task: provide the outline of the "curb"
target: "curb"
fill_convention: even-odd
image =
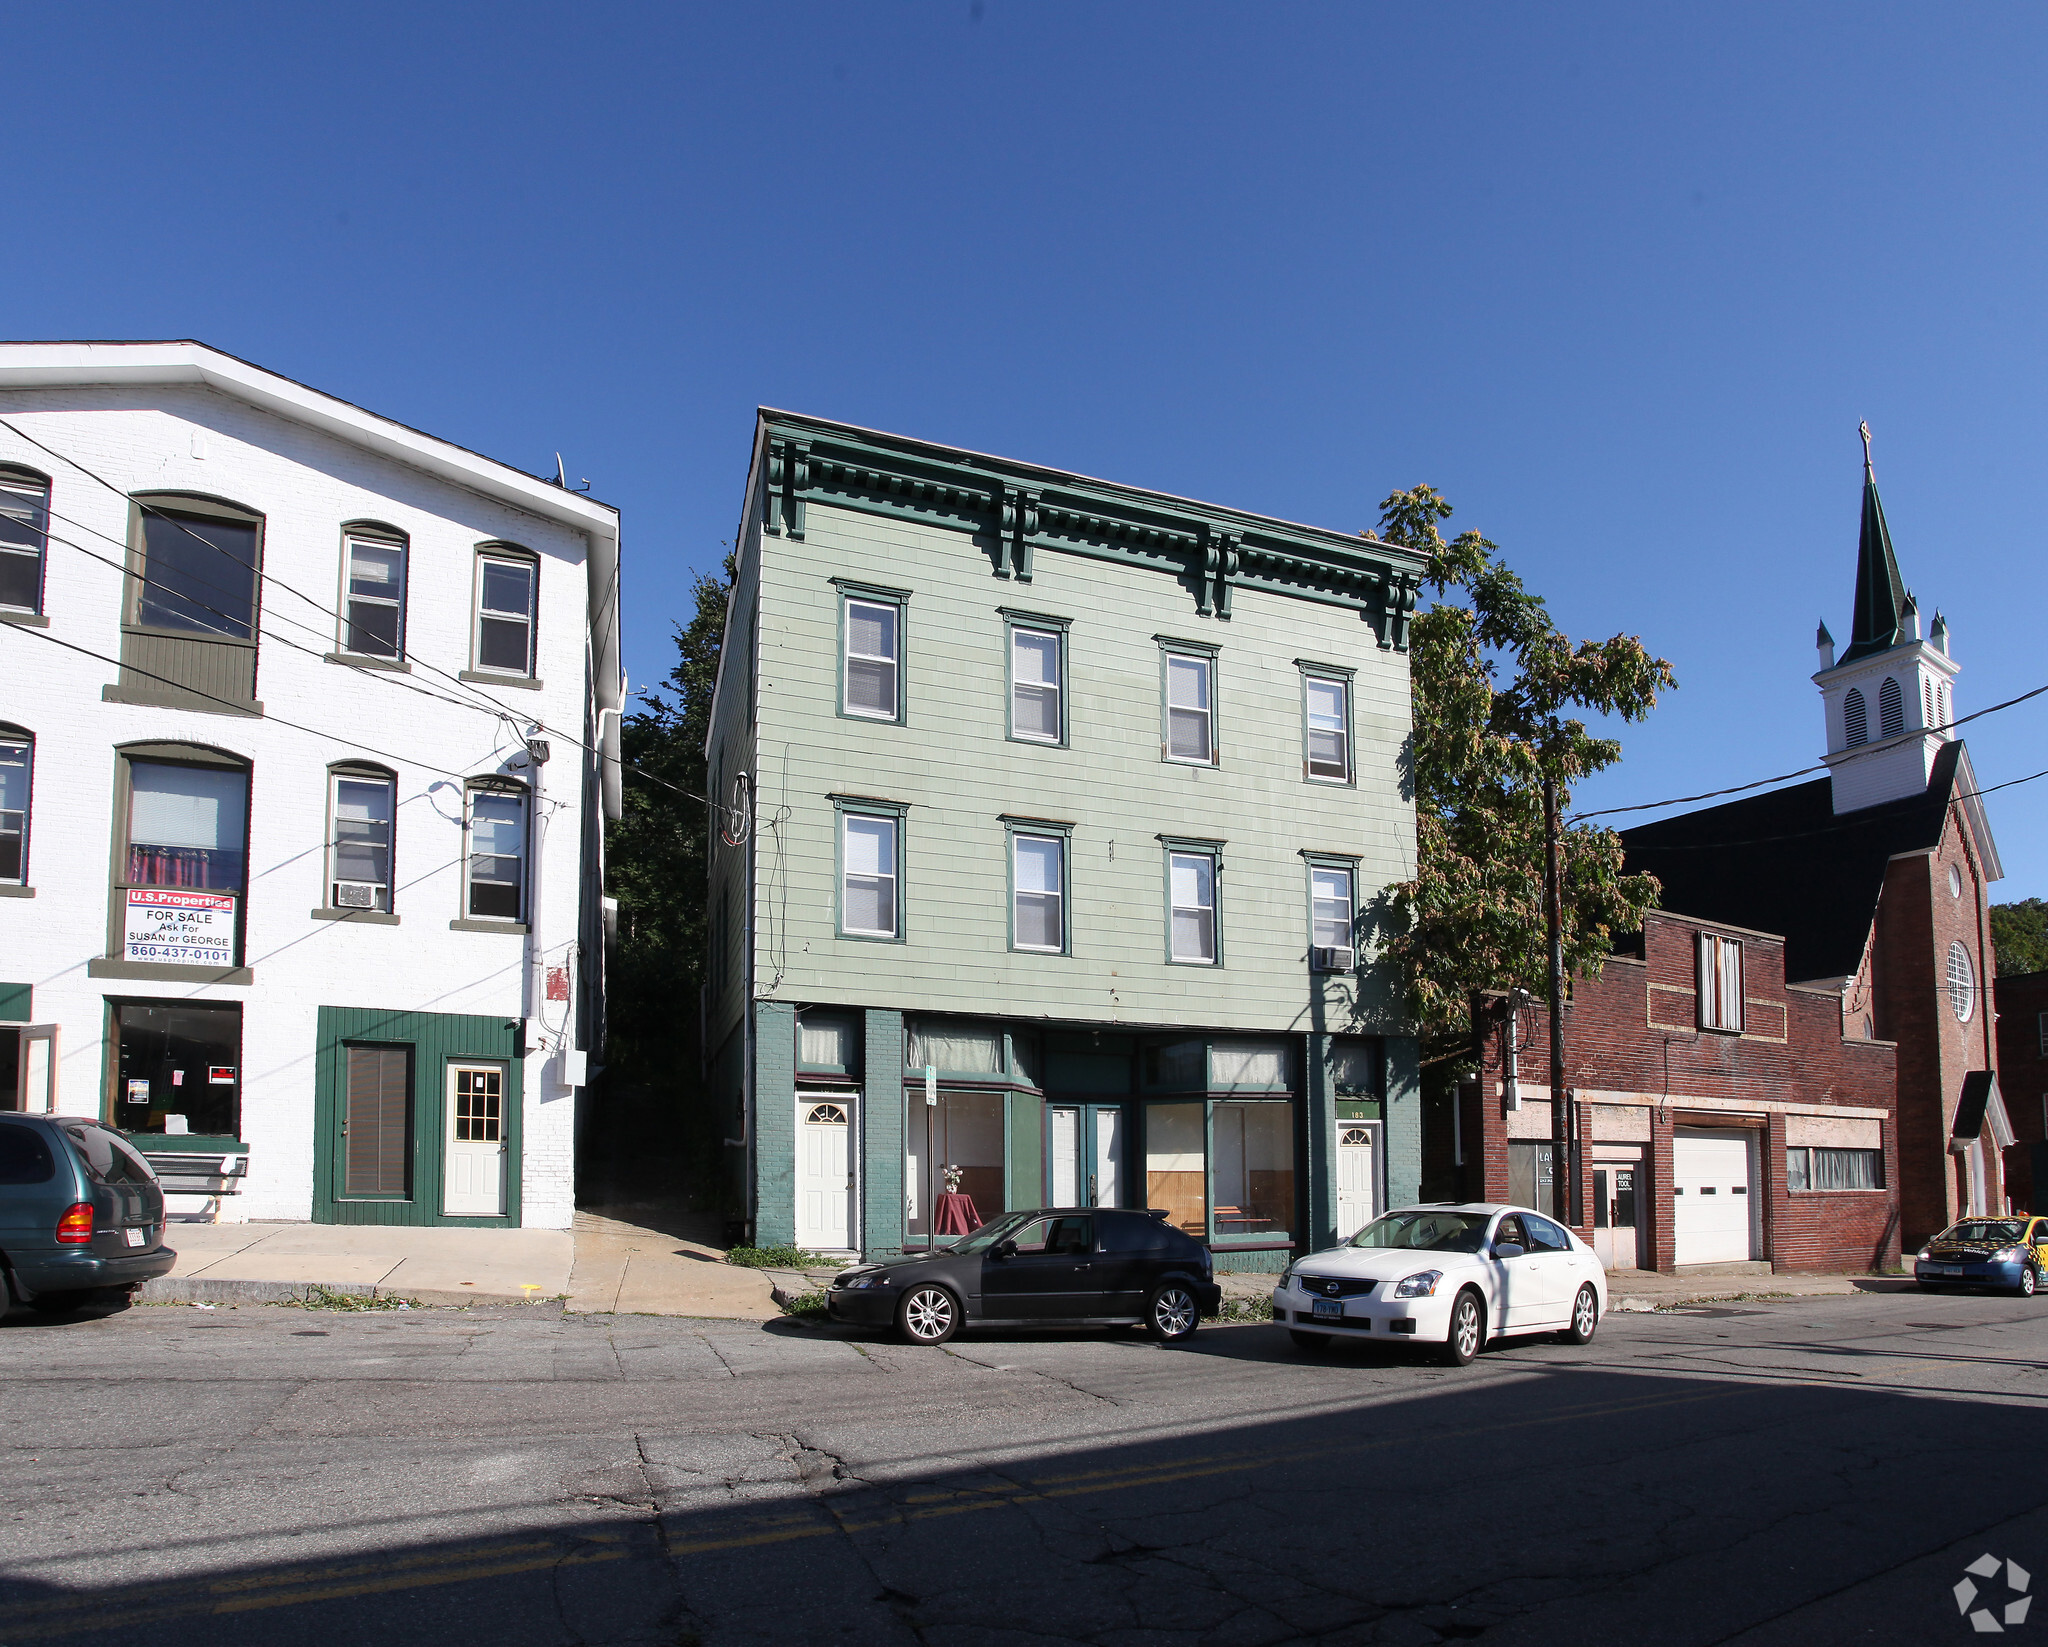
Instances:
[[[472,1291],[413,1290],[404,1292],[358,1283],[336,1283],[164,1277],[144,1283],[133,1295],[134,1302],[145,1304],[299,1304],[309,1288],[317,1287],[334,1294],[366,1299],[399,1298],[424,1306],[501,1305],[544,1301],[524,1297]]]

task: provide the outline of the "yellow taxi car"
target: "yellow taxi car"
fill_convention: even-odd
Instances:
[[[1931,1290],[1944,1287],[1995,1287],[2032,1297],[2048,1274],[2048,1218],[2016,1214],[2003,1217],[1974,1217],[1961,1220],[1931,1239],[1916,1255],[1914,1274],[1920,1286]]]

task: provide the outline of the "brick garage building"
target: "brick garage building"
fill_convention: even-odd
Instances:
[[[1563,1026],[1569,1113],[1553,1115],[1548,1072],[1549,1022],[1545,1005],[1497,997],[1476,1025],[1484,1051],[1481,1074],[1459,1094],[1458,1137],[1463,1196],[1556,1208],[1613,1268],[1659,1268],[1765,1261],[1778,1270],[1855,1271],[1897,1262],[1899,1246],[1893,1044],[1848,1032],[1834,991],[1785,982],[1785,941],[1776,935],[1657,912],[1628,952],[1616,955],[1598,977],[1574,981]]]
[[[2048,971],[1997,978],[1993,987],[1996,1009],[1998,1065],[2015,1144],[2005,1151],[2006,1188],[2014,1209],[2039,1212],[2048,1196]]]

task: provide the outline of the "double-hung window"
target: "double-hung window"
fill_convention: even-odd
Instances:
[[[845,803],[835,797],[839,838],[839,931],[841,936],[894,941],[902,937],[900,890],[902,874],[902,809],[886,803]]]
[[[13,612],[40,613],[42,606],[43,572],[48,530],[50,486],[49,480],[25,470],[0,469],[0,608]]]
[[[342,650],[360,656],[393,659],[403,656],[407,545],[401,537],[350,529],[345,536],[345,603]]]
[[[1166,853],[1168,919],[1168,960],[1183,964],[1216,965],[1221,957],[1217,891],[1220,843],[1186,842],[1165,839]]]
[[[903,663],[903,628],[907,596],[902,592],[841,583],[841,657],[840,708],[842,715],[862,719],[898,722],[904,719]]]
[[[1309,860],[1311,970],[1336,973],[1351,970],[1356,962],[1354,943],[1354,867],[1348,862],[1310,855]]]
[[[1347,784],[1353,781],[1349,672],[1302,663],[1304,699],[1304,777],[1310,781]]]
[[[1698,952],[1699,1021],[1702,1028],[1740,1031],[1744,1028],[1742,946],[1738,940],[1707,932],[1700,932]]]
[[[27,733],[0,727],[0,884],[26,886],[28,874],[28,833],[33,760],[33,739]]]
[[[392,912],[392,837],[395,808],[395,778],[374,769],[341,769],[330,773],[329,909]]]
[[[1161,636],[1164,701],[1163,758],[1174,763],[1216,765],[1215,650],[1195,643],[1173,642]]]
[[[1014,740],[1058,745],[1066,742],[1065,703],[1065,655],[1066,621],[1007,612],[1009,648],[1009,736]]]
[[[1067,853],[1069,826],[1048,824],[1035,820],[1006,818],[1011,858],[1011,947],[1016,950],[1058,954],[1068,951],[1067,900]]]
[[[471,786],[467,791],[467,839],[464,914],[471,919],[519,922],[524,920],[525,869],[528,844],[527,799],[524,789],[496,784]]]
[[[473,644],[476,671],[508,676],[529,677],[533,674],[538,564],[531,556],[498,547],[478,552],[476,576],[476,611]]]

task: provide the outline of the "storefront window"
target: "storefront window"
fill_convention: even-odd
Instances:
[[[1002,1032],[994,1027],[940,1021],[914,1023],[909,1037],[908,1067],[918,1071],[929,1065],[943,1071],[967,1074],[1000,1074],[1004,1072]]]
[[[1147,1206],[1165,1211],[1168,1222],[1198,1239],[1207,1239],[1205,1105],[1200,1102],[1183,1103],[1156,1103],[1145,1106]]]
[[[125,1131],[232,1138],[239,1136],[240,1046],[241,1016],[239,1007],[123,1003],[115,1007],[118,1052],[112,1122]]]
[[[1217,1235],[1286,1235],[1294,1223],[1294,1161],[1292,1105],[1284,1102],[1217,1101],[1213,1106],[1214,1208]]]
[[[992,1220],[1004,1210],[1004,1099],[999,1092],[939,1092],[937,1104],[926,1104],[922,1091],[913,1083],[907,1092],[906,1157],[906,1228],[908,1235],[929,1240],[932,1234],[932,1210],[939,1196],[948,1192],[948,1167],[958,1167],[958,1193],[968,1196],[980,1221]]]
[[[1189,1040],[1162,1045],[1151,1045],[1144,1048],[1142,1061],[1144,1085],[1151,1090],[1203,1090],[1205,1083],[1206,1042],[1198,1040]]]
[[[1255,1041],[1215,1041],[1210,1048],[1210,1086],[1212,1090],[1253,1089],[1290,1089],[1291,1060],[1287,1046]]]

